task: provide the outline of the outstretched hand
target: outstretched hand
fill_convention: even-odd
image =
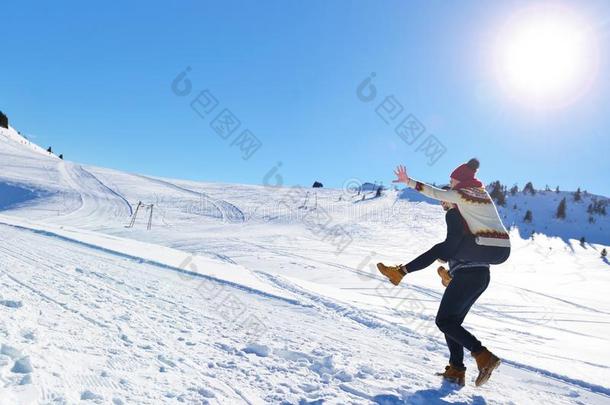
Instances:
[[[397,179],[393,180],[393,183],[403,183],[408,184],[409,178],[406,169],[406,167],[402,165],[398,165],[394,172],[397,178]]]

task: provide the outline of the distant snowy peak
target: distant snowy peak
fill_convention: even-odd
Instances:
[[[48,152],[47,150],[32,142],[23,136],[17,131],[12,127],[10,125],[8,129],[0,127],[0,137],[16,143],[20,145],[29,150],[48,156],[56,158],[58,157],[53,154]]]

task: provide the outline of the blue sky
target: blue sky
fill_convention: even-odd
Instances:
[[[609,63],[610,3],[602,1],[564,2],[586,17],[599,41],[599,71],[589,91],[571,105],[543,110],[507,97],[492,66],[496,34],[508,17],[532,2],[446,1],[223,1],[43,2],[5,1],[2,7],[2,73],[0,77],[0,106],[16,128],[43,146],[51,145],[70,160],[139,173],[196,180],[259,184],[279,161],[283,184],[309,185],[316,179],[328,186],[340,187],[350,179],[390,182],[394,165],[404,163],[413,177],[429,181],[443,182],[456,165],[475,155],[481,160],[480,178],[487,182],[497,179],[509,184],[531,181],[538,187],[559,185],[565,189],[583,188],[610,196],[609,174],[610,86]],[[386,124],[375,109],[390,95],[404,107],[397,121],[411,113],[426,128],[422,136],[410,146],[395,133],[396,120]],[[226,107],[242,124],[225,140],[211,128],[212,119]],[[195,113],[189,103],[206,89],[219,103],[204,119]],[[236,141],[245,128],[263,145],[246,161]],[[447,151],[432,165],[419,147],[432,134]],[[367,104],[357,97],[357,86],[373,72],[377,98]],[[172,92],[172,81],[188,66],[192,91],[184,97]]]

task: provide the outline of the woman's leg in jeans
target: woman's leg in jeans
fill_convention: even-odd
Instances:
[[[437,259],[442,258],[442,251],[443,245],[444,244],[440,243],[435,245],[430,249],[413,260],[404,266],[409,274],[410,273],[423,269],[434,263]]]
[[[464,349],[462,345],[461,345],[445,333],[445,339],[450,353],[449,362],[451,365],[459,369],[464,368],[463,360],[464,356]]]
[[[456,342],[470,351],[473,352],[479,351],[482,347],[481,342],[464,328],[462,326],[463,321],[471,307],[478,298],[485,290],[489,283],[489,268],[470,268],[458,270],[455,274],[451,282],[445,291],[436,318],[436,323],[440,330]]]

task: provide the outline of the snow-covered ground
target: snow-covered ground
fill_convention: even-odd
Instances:
[[[344,190],[281,188],[247,185],[203,183],[155,178],[63,161],[16,137],[15,131],[0,131],[0,404],[113,403],[117,404],[204,403],[216,404],[265,403],[304,404],[553,403],[610,404],[610,296],[610,264],[599,256],[604,245],[584,245],[565,236],[570,228],[547,234],[537,226],[535,239],[522,239],[523,227],[512,231],[514,246],[510,261],[492,269],[492,283],[465,321],[469,328],[505,361],[485,387],[474,388],[475,364],[467,355],[467,386],[461,389],[442,383],[434,373],[443,369],[448,359],[444,343],[433,322],[443,289],[433,267],[407,277],[400,287],[393,287],[377,275],[375,262],[405,262],[444,237],[443,213],[438,205],[403,198],[407,195],[389,190],[377,199],[368,191],[363,199]],[[138,202],[154,204],[151,230],[146,230],[150,209],[141,208],[133,228],[126,228]],[[607,227],[592,239],[607,244]]]
[[[538,190],[534,196],[528,192],[519,192],[514,195],[507,194],[505,206],[498,208],[507,226],[518,226],[520,235],[524,238],[528,238],[533,234],[540,233],[545,235],[562,238],[566,243],[571,239],[579,239],[583,236],[587,242],[606,245],[610,245],[610,215],[588,211],[589,206],[596,201],[603,203],[608,211],[610,211],[610,200],[605,197],[582,192],[580,200],[576,201],[574,192]],[[563,220],[556,217],[558,207],[563,198],[566,202],[566,216]],[[524,221],[527,211],[531,212],[532,216],[531,221]]]

